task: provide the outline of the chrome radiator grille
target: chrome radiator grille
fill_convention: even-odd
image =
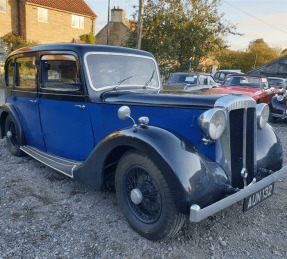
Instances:
[[[257,170],[256,167],[256,131],[256,104],[254,100],[245,96],[226,96],[221,98],[216,102],[215,107],[224,109],[227,117],[227,127],[221,138],[216,143],[216,160],[226,172],[230,179],[231,186],[240,188],[244,187],[241,175],[242,170],[246,169],[248,174],[247,183],[251,182]]]

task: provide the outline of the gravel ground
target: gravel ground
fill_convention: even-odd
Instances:
[[[5,140],[0,140],[0,258],[126,258],[257,258],[287,258],[287,248],[286,244],[287,236],[287,177],[283,178],[276,184],[274,196],[259,207],[246,214],[242,214],[242,202],[238,203],[211,217],[197,224],[186,223],[177,237],[159,242],[152,242],[140,237],[129,227],[117,205],[115,193],[111,191],[96,191],[73,180],[41,164],[28,156],[17,158],[8,153]],[[279,122],[273,125],[284,147],[284,165],[286,161],[287,153],[286,122]]]

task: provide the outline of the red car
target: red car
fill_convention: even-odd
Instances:
[[[274,88],[269,86],[268,82],[267,77],[261,75],[241,74],[233,74],[228,76],[222,86],[215,88],[206,90],[205,93],[224,94],[233,94],[237,93],[249,96],[253,98],[257,103],[269,103],[276,92]]]

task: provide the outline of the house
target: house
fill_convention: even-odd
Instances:
[[[96,15],[84,0],[0,0],[0,37],[1,37],[10,32],[23,37],[26,41],[35,41],[41,43],[70,42],[76,39],[81,35],[95,32],[95,21],[97,17]]]
[[[263,75],[270,77],[278,77],[287,78],[287,55],[285,55],[281,57],[265,64],[265,65],[259,67],[248,72],[246,73],[250,74],[254,74]]]
[[[109,23],[99,31],[96,35],[96,40],[97,44],[107,45],[107,41],[108,29],[109,27],[109,38],[108,45],[121,46],[123,45],[128,38],[130,34],[130,25],[129,21],[125,19],[125,11],[122,9],[114,7],[111,11],[111,18]]]

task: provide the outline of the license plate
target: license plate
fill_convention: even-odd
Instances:
[[[257,192],[244,199],[243,208],[243,212],[246,212],[252,209],[273,195],[274,187],[274,183],[271,184],[263,188]]]

